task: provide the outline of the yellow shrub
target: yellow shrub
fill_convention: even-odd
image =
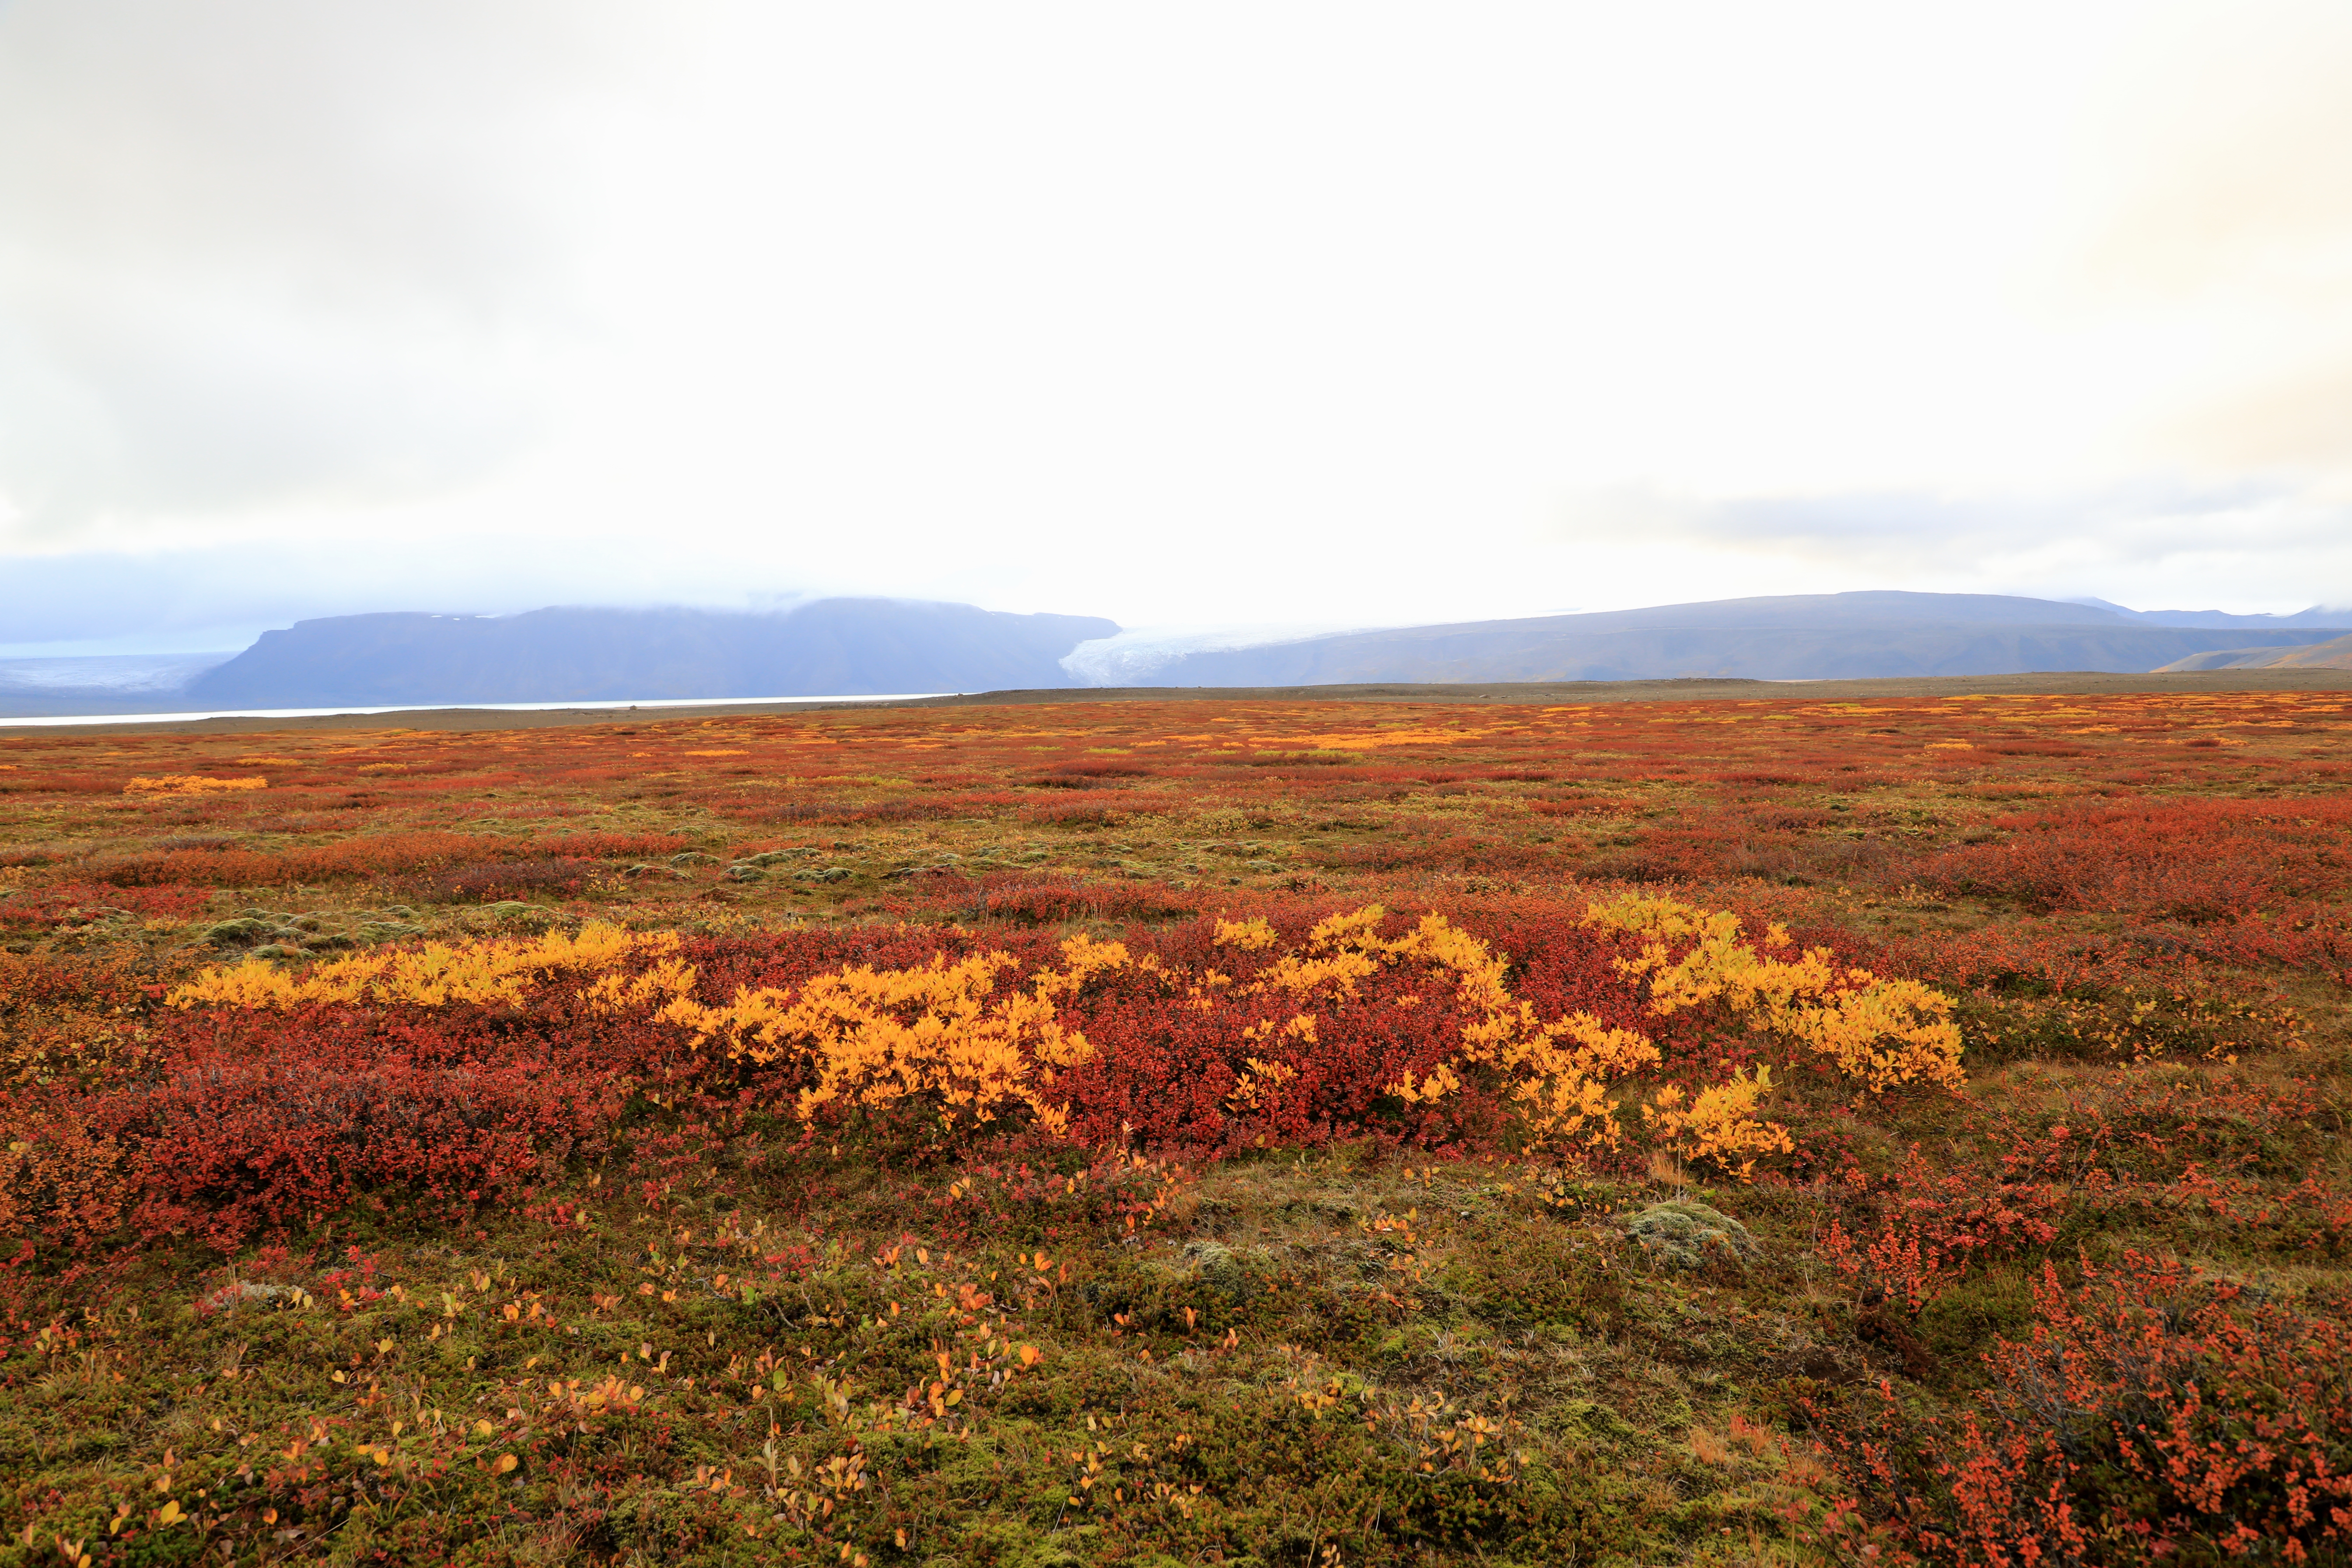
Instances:
[[[125,785],[124,794],[170,794],[178,795],[263,789],[267,787],[267,779],[263,777],[223,778],[191,774],[172,774],[151,777],[133,777]]]
[[[1040,971],[1031,990],[997,994],[996,976],[1016,961],[1004,952],[982,953],[950,965],[942,958],[917,969],[881,971],[865,967],[814,977],[794,994],[769,988],[740,989],[729,1004],[710,1008],[680,994],[658,1016],[691,1028],[695,1048],[718,1040],[729,1055],[763,1065],[789,1059],[804,1068],[814,1081],[796,1096],[795,1110],[805,1124],[827,1109],[879,1113],[917,1102],[943,1131],[983,1126],[1022,1107],[1049,1131],[1066,1129],[1066,1108],[1045,1096],[1059,1074],[1092,1055],[1084,1035],[1060,1025],[1055,998],[1082,986],[1090,976],[1130,963],[1125,946],[1078,937],[1061,944],[1066,969]]]
[[[1440,1063],[1417,1081],[1412,1074],[1407,1072],[1397,1084],[1386,1086],[1387,1089],[1410,1104],[1423,1103],[1434,1104],[1447,1098],[1461,1087],[1461,1080],[1447,1064]]]
[[[1662,1016],[1718,999],[1738,1018],[1797,1040],[1874,1091],[1920,1080],[1957,1089],[1962,1082],[1960,1031],[1950,1020],[1954,999],[1914,980],[1883,980],[1865,969],[1838,969],[1828,949],[1810,949],[1788,960],[1767,957],[1742,938],[1741,921],[1730,913],[1701,910],[1669,899],[1631,893],[1588,906],[1587,925],[1644,939],[1635,956],[1618,961],[1618,970],[1631,978],[1647,977],[1652,1010]],[[1762,942],[1772,949],[1791,946],[1787,931],[1773,924]],[[1688,939],[1692,944],[1678,961],[1671,956],[1671,945]]]
[[[1614,1106],[1601,1081],[1571,1071],[1551,1077],[1522,1080],[1510,1090],[1537,1147],[1549,1143],[1580,1145],[1591,1151],[1612,1151],[1622,1145],[1622,1134]]]
[[[1075,994],[1097,976],[1135,963],[1123,942],[1099,942],[1080,934],[1063,942],[1060,947],[1066,966],[1063,971],[1043,970],[1032,977],[1039,994],[1048,997]],[[1138,967],[1157,971],[1159,964],[1156,958],[1148,956]]]
[[[697,978],[696,967],[676,957],[664,957],[634,976],[613,972],[600,975],[580,993],[594,1012],[619,1016],[645,1012],[658,1014],[677,1000],[690,996]]]
[[[682,993],[693,984],[693,969],[671,959],[660,978],[624,982],[613,971],[635,953],[673,954],[681,941],[676,932],[636,933],[604,922],[589,922],[575,935],[555,931],[535,939],[494,940],[457,944],[429,942],[418,949],[378,951],[321,963],[299,975],[260,959],[205,971],[166,994],[167,1005],[184,1008],[205,1005],[284,1009],[311,1002],[446,1005],[454,1002],[520,1004],[528,989],[557,973],[583,971],[598,976],[585,991],[591,1001],[617,1005],[620,994],[666,987],[665,994]]]
[[[1470,1048],[1470,1059],[1492,1061],[1510,1078],[1509,1097],[1520,1109],[1537,1147],[1550,1142],[1579,1144],[1590,1150],[1615,1149],[1622,1144],[1622,1131],[1605,1087],[1616,1079],[1659,1065],[1663,1058],[1654,1043],[1633,1031],[1608,1027],[1591,1015],[1577,1011],[1549,1024],[1521,1029],[1490,1047]]]
[[[1238,947],[1245,951],[1256,951],[1271,946],[1278,940],[1277,934],[1265,919],[1254,918],[1242,921],[1227,921],[1221,919],[1216,921],[1213,940],[1216,945],[1227,945]]]
[[[1852,970],[1847,976],[1861,986],[1839,994],[1816,1005],[1793,1005],[1775,1019],[1775,1025],[1833,1060],[1841,1070],[1877,1091],[1900,1083],[1925,1080],[1957,1089],[1966,1081],[1959,1062],[1962,1046],[1958,1026],[1949,1020],[1955,999],[1914,980],[1881,980],[1864,970]]]
[[[1268,1062],[1251,1056],[1244,1059],[1244,1069],[1227,1096],[1226,1103],[1230,1109],[1244,1111],[1258,1110],[1269,1095],[1281,1085],[1297,1078],[1296,1069],[1278,1062]]]
[[[1770,1087],[1769,1068],[1759,1067],[1752,1078],[1740,1073],[1727,1083],[1704,1089],[1693,1100],[1680,1085],[1664,1085],[1642,1110],[1643,1122],[1683,1161],[1707,1161],[1745,1181],[1751,1178],[1755,1154],[1791,1152],[1795,1146],[1784,1128],[1753,1116],[1763,1095]]]

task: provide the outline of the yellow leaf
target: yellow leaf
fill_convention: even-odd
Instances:
[[[494,1473],[503,1475],[514,1470],[520,1462],[516,1456],[510,1453],[503,1454],[494,1462],[492,1468]]]

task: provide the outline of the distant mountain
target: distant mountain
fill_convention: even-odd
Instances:
[[[1866,592],[1686,603],[1632,610],[1318,635],[1251,646],[1203,646],[1204,637],[1130,645],[1113,622],[1095,617],[993,613],[967,605],[877,599],[823,599],[778,614],[557,607],[500,617],[402,613],[323,617],[270,632],[237,656],[0,660],[0,717],[280,709],[630,701],[1065,688],[1102,682],[1154,687],[1270,687],[1350,683],[1649,679],[1695,676],[1793,679],[2332,665],[2352,643],[2352,612],[2248,617],[1998,595]]]
[[[988,612],[969,605],[831,598],[780,613],[553,608],[498,617],[394,613],[323,618],[264,634],[252,647],[191,681],[185,692],[190,708],[293,708],[856,695],[1075,685],[1057,662],[1081,641],[1116,634],[1116,623],[1095,617]]]
[[[2140,612],[2098,598],[2078,598],[2064,603],[2100,608],[2143,625],[2196,628],[2296,629],[2308,626],[2331,628],[2352,622],[2352,609],[2315,606],[2288,615],[2254,614],[2244,615],[2213,611],[2159,610]]]
[[[2158,626],[2106,607],[2003,595],[1864,592],[1823,595],[1788,595],[1664,605],[1635,610],[1402,628],[1309,638],[1257,647],[1183,653],[1134,681],[1153,686],[1277,686],[1328,683],[1655,679],[1695,676],[1781,679],[1979,675],[2075,670],[2140,672],[2191,655],[2226,647],[2310,644],[2345,633],[2347,626],[2283,627],[2271,632]]]
[[[2352,668],[2352,635],[2325,642],[2297,647],[2242,647],[2192,655],[2162,667],[2161,672],[2267,668]]]

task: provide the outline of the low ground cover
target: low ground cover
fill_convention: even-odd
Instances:
[[[2332,1562],[2351,1543],[2343,1100],[2352,833],[2341,697],[2273,693],[1516,709],[1201,703],[870,711],[556,731],[0,739],[0,1521],[9,1561],[748,1561],[994,1563]]]

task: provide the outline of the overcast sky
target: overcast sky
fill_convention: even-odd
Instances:
[[[1541,4],[698,4],[684,0],[0,0],[0,651],[228,647],[298,616],[373,609],[513,610],[552,602],[761,604],[851,591],[1109,616],[1129,625],[1393,623],[1862,586],[2097,595],[2139,606],[2285,611],[2352,597],[2352,5]]]

